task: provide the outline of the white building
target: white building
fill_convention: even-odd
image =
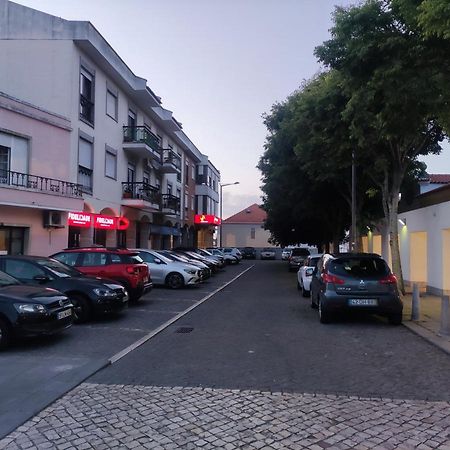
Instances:
[[[90,22],[69,21],[4,0],[0,0],[0,92],[66,119],[70,132],[68,148],[60,148],[59,152],[67,152],[68,173],[64,173],[66,181],[80,184],[84,200],[82,211],[62,210],[62,223],[67,225],[67,246],[87,245],[92,243],[160,248],[167,248],[177,244],[196,244],[197,234],[194,224],[195,213],[205,213],[201,209],[203,203],[196,208],[196,177],[205,157],[190,140],[171,112],[163,107],[160,98],[148,87],[145,79],[136,76]],[[100,228],[67,222],[68,212],[83,212],[95,219],[98,215],[114,218],[114,226]],[[53,173],[54,179],[62,175],[67,167]],[[119,217],[124,217],[121,228],[116,226]],[[0,197],[0,217],[3,210],[2,201]],[[216,195],[209,192],[210,197],[217,201]],[[200,195],[205,195],[199,185]]]

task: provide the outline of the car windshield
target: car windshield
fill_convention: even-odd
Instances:
[[[39,259],[35,261],[40,265],[46,268],[59,278],[79,277],[83,274],[77,270],[58,261],[53,259]]]
[[[360,258],[356,257],[351,257],[349,258],[341,258],[330,260],[328,266],[328,271],[334,274],[339,275],[356,278],[375,277],[383,277],[389,275],[390,272],[388,267],[382,258],[372,258],[364,257]]]
[[[309,256],[310,254],[309,250],[304,248],[295,248],[294,250],[293,248],[291,255],[294,256]]]
[[[4,272],[0,271],[0,287],[3,287],[12,285],[16,285],[20,284],[19,281]]]
[[[273,249],[269,248],[264,248],[263,251],[266,252],[273,252]]]

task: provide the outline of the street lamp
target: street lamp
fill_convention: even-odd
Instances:
[[[222,231],[223,211],[223,206],[222,195],[223,197],[222,191],[223,187],[229,186],[231,185],[235,185],[239,184],[239,180],[235,182],[231,183],[219,183],[220,189],[220,228],[219,233],[220,243],[220,247],[222,247],[223,243]]]

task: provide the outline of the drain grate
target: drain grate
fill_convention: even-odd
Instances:
[[[188,333],[192,332],[194,328],[192,327],[181,327],[176,330],[176,333]]]

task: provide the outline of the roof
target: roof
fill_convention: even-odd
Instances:
[[[421,178],[420,181],[424,181],[432,183],[441,184],[446,184],[450,183],[450,174],[429,174],[428,177]]]
[[[253,223],[262,224],[267,219],[267,214],[258,204],[254,204],[224,220],[223,222],[227,224],[238,224]]]

